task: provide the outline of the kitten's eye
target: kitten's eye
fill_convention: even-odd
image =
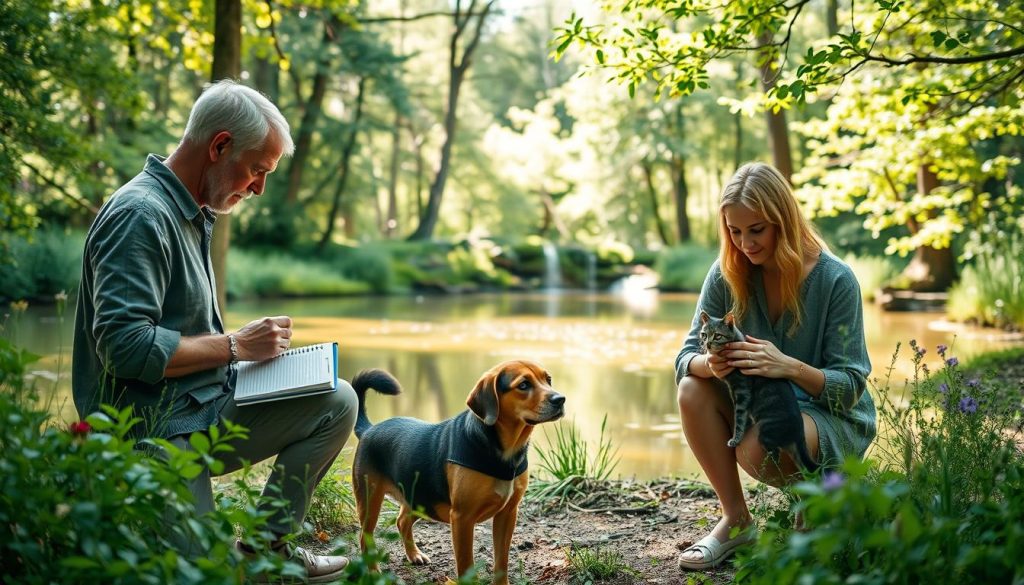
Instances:
[[[520,390],[527,390],[532,386],[529,382],[524,380],[524,381],[520,383],[517,387]]]

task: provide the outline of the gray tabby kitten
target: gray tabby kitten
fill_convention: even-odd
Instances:
[[[796,462],[810,472],[814,472],[819,466],[810,456],[807,450],[803,422],[795,395],[786,380],[744,375],[738,368],[723,379],[728,387],[734,403],[735,424],[733,437],[727,443],[731,448],[738,445],[751,422],[759,425],[759,442],[777,465],[780,448],[786,450]],[[705,351],[716,354],[725,348],[726,343],[745,341],[745,337],[737,327],[732,312],[722,318],[710,317],[706,312],[701,312],[700,342]]]

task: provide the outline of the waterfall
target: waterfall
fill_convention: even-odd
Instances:
[[[543,289],[547,290],[561,288],[561,270],[559,260],[558,250],[551,242],[545,241],[542,246],[544,258],[544,271],[542,285]]]

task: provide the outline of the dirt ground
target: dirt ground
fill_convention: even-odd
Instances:
[[[688,576],[675,565],[680,550],[706,534],[719,517],[717,501],[707,485],[684,480],[663,480],[643,483],[626,481],[609,482],[570,504],[545,504],[527,501],[521,508],[510,555],[510,583],[578,583],[568,561],[568,550],[573,546],[619,555],[625,568],[616,576],[595,582],[614,584],[650,583],[667,584],[685,583]],[[405,558],[403,548],[397,539],[381,538],[382,532],[396,530],[383,518],[377,532],[377,541],[391,556],[382,568],[393,572],[409,584],[445,583],[447,579],[456,577],[449,526],[424,520],[415,524],[414,533],[420,548],[432,561],[427,566],[412,566]],[[486,562],[489,575],[493,551],[490,526],[488,522],[477,526],[475,537],[475,560]],[[733,572],[731,561],[702,575],[712,583],[731,583]]]

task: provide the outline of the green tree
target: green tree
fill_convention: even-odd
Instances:
[[[860,138],[871,149],[843,148],[859,131],[846,129],[846,118],[815,137],[836,143],[819,149],[818,163],[799,179],[846,189],[804,189],[825,201],[815,208],[849,207],[851,190],[864,199],[853,208],[867,216],[870,230],[901,223],[909,227],[910,235],[892,244],[892,251],[916,252],[908,271],[915,288],[944,289],[953,277],[950,237],[964,223],[955,216],[985,207],[985,190],[971,187],[1001,176],[1012,161],[982,156],[949,157],[944,149],[967,139],[966,151],[978,150],[973,140],[1021,133],[1015,118],[1024,94],[1024,27],[1024,7],[1018,2],[957,2],[955,8],[939,0],[908,3],[901,0],[879,0],[839,12],[836,36],[817,35],[808,15],[809,1],[745,0],[723,4],[679,3],[666,0],[615,0],[607,8],[621,15],[607,23],[587,24],[574,15],[559,32],[559,55],[577,41],[592,50],[597,66],[612,70],[632,96],[643,83],[653,83],[656,95],[685,95],[711,87],[709,69],[722,60],[753,52],[763,72],[778,63],[773,85],[766,84],[760,107],[777,112],[833,91],[861,91],[865,124],[873,126]],[[933,135],[942,128],[967,128],[945,143]],[[801,36],[810,45],[798,60],[789,57]],[[863,174],[855,186],[846,170],[856,163]],[[831,147],[845,155],[821,160]],[[834,119],[849,111],[849,105],[840,105]],[[982,111],[988,119],[979,125],[972,122]],[[894,145],[911,139],[910,149]],[[678,20],[686,26],[676,33]],[[903,124],[889,123],[896,116]]]

